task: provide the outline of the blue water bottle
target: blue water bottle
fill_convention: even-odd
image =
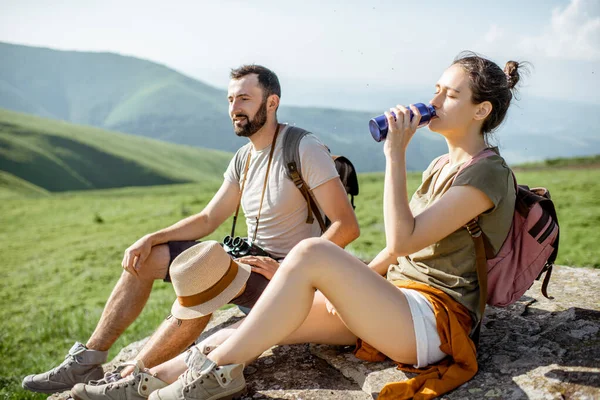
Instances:
[[[388,131],[388,123],[385,114],[383,114],[374,118],[369,121],[369,129],[374,140],[380,142],[386,139]],[[426,105],[422,103],[417,103],[413,105],[421,112],[421,119],[418,126],[419,128],[427,125],[436,114],[434,107],[430,104]],[[413,116],[413,111],[410,111],[411,120]],[[392,111],[392,114],[395,118],[395,115]]]

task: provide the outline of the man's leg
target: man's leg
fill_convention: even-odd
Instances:
[[[162,279],[166,276],[170,259],[169,249],[167,245],[159,245],[154,247],[145,263],[139,267],[137,277],[127,272],[123,272],[119,280],[115,286],[105,306],[100,320],[85,347],[102,352],[108,350],[120,336],[126,328],[130,326],[141,313],[148,300],[154,280]]]
[[[179,320],[173,317],[164,320],[156,331],[140,351],[135,359],[143,361],[145,367],[150,368],[163,363],[177,356],[186,350],[202,333],[210,320],[211,315],[189,320]],[[122,377],[129,375],[134,370],[134,366],[127,366],[121,373]]]
[[[68,390],[77,383],[101,379],[103,375],[102,364],[106,361],[107,351],[129,325],[138,317],[146,303],[152,288],[153,280],[162,279],[166,276],[170,259],[169,247],[165,245],[160,245],[152,248],[150,255],[138,271],[138,278],[127,272],[123,272],[106,304],[99,322],[94,332],[84,347],[81,343],[76,343],[70,350],[64,361],[57,367],[43,373],[25,377],[22,384],[23,388],[37,392],[52,393]]]
[[[189,320],[179,320],[173,317],[166,319],[160,326],[150,339],[140,351],[136,359],[143,361],[145,367],[150,368],[160,365],[184,352],[202,333],[210,320],[211,315]],[[270,282],[260,274],[252,273],[241,293],[229,303],[252,308],[268,284]],[[210,337],[216,340],[213,345],[218,345],[228,337],[231,329],[226,328]],[[126,377],[134,371],[135,366],[128,366],[121,371],[121,376]],[[222,337],[222,341],[218,339]]]

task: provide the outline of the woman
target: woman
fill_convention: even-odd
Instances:
[[[478,311],[479,291],[473,242],[463,225],[479,216],[479,223],[495,251],[499,250],[510,229],[515,198],[511,172],[500,156],[488,157],[466,168],[457,176],[460,166],[488,147],[486,137],[503,121],[513,96],[512,91],[519,79],[518,62],[508,62],[504,71],[492,62],[473,54],[465,54],[456,59],[437,82],[431,103],[438,114],[429,124],[429,129],[444,136],[448,145],[449,161],[441,166],[434,160],[423,175],[423,182],[409,203],[406,182],[406,149],[417,128],[420,118],[419,110],[411,106],[414,116],[411,121],[409,109],[399,105],[385,114],[390,128],[384,147],[386,161],[384,191],[384,214],[386,246],[366,268],[361,261],[329,242],[318,239],[305,240],[288,255],[250,315],[228,338],[205,357],[198,349],[187,354],[188,370],[177,379],[177,375],[186,368],[183,355],[146,373],[139,370],[127,382],[149,377],[173,384],[152,393],[151,399],[188,398],[232,398],[244,390],[243,366],[275,344],[292,343],[358,344],[356,356],[380,360],[381,353],[400,364],[435,370],[435,377],[425,374],[411,380],[387,385],[378,398],[435,397],[462,384],[477,372],[474,343],[468,337],[481,318]],[[84,390],[80,387],[74,389],[78,397],[88,398]]]

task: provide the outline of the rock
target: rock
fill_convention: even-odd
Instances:
[[[316,345],[312,344],[310,348],[311,353],[325,360],[343,375],[357,383],[363,391],[369,394],[377,394],[387,382],[391,382],[405,380],[408,376],[403,372],[396,369],[394,363],[390,361],[375,363],[370,363],[357,359],[352,353],[353,346],[338,346]]]
[[[479,372],[472,380],[441,398],[446,399],[600,399],[600,307],[600,295],[598,291],[600,270],[562,267],[555,267],[549,289],[554,300],[545,299],[540,292],[540,284],[536,283],[517,303],[505,308],[488,307],[482,329],[479,357]],[[354,358],[351,346],[306,345],[274,346],[246,368],[248,392],[244,399],[362,400],[373,399],[387,382],[403,380],[413,375],[396,370],[393,362],[369,363]],[[202,338],[240,319],[244,315],[235,308],[216,313]],[[127,346],[108,366],[133,358],[145,340]],[[68,394],[51,396],[52,399],[66,399]]]

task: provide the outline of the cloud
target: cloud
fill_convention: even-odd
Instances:
[[[539,36],[531,36],[524,38],[520,44],[521,49],[527,52],[540,53],[552,58],[589,61],[600,60],[600,2],[593,0],[571,0],[570,4],[564,8],[554,8],[550,23]]]
[[[483,37],[484,41],[490,44],[496,42],[504,36],[504,32],[498,25],[494,24],[493,23],[488,31]]]

